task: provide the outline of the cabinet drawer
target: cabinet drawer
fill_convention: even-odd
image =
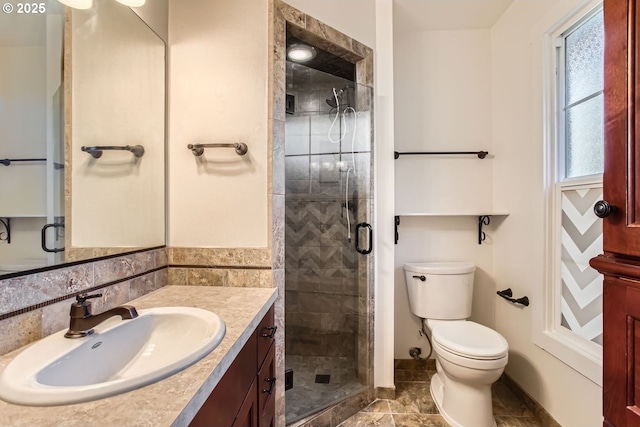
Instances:
[[[257,355],[258,367],[262,366],[262,363],[275,339],[276,333],[277,333],[274,318],[274,308],[271,307],[258,326],[256,330],[257,343],[258,343],[257,351],[258,351]]]

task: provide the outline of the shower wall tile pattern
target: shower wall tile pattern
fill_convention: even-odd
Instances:
[[[357,317],[356,254],[347,238],[346,220],[341,215],[341,200],[306,201],[295,199],[286,202],[286,234],[287,243],[285,255],[286,261],[286,353],[299,356],[331,356],[354,357],[357,337]]]
[[[563,190],[561,196],[562,213],[561,286],[561,325],[590,341],[602,345],[602,290],[603,276],[589,266],[589,260],[602,252],[602,223],[593,212],[595,202],[602,199],[602,189],[601,185],[595,188],[569,189]]]

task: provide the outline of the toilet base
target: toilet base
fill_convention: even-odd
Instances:
[[[443,404],[444,400],[444,385],[439,375],[442,375],[439,373],[435,373],[431,380],[430,389],[431,395],[436,406],[440,414],[445,420],[449,424],[453,427],[475,427],[473,426],[466,426],[461,424],[451,417],[446,411]],[[496,427],[496,423],[494,419],[492,427]]]

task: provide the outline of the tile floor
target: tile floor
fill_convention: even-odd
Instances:
[[[423,361],[397,360],[395,369],[396,381],[396,400],[379,399],[374,402],[339,425],[341,427],[448,427],[447,423],[439,414],[436,406],[432,399],[429,391],[430,379],[435,373],[435,367],[431,362],[428,366]],[[499,381],[493,385],[493,409],[497,427],[543,427],[539,420],[532,413],[503,382]]]
[[[291,424],[323,408],[330,406],[334,403],[365,388],[358,380],[356,372],[355,358],[337,357],[303,356],[295,356],[287,355],[286,360],[286,368],[294,370],[294,387],[286,391],[285,398],[287,424]],[[330,375],[330,383],[316,383],[315,378],[317,374]]]

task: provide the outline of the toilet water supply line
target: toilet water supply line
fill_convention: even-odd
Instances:
[[[424,318],[420,318],[421,320],[421,330],[419,330],[420,335],[425,337],[429,344],[429,351],[428,355],[424,358],[419,357],[419,353],[414,356],[412,355],[414,359],[421,360],[428,360],[431,356],[433,351],[433,347],[432,342],[428,335],[428,334],[425,330],[425,323],[426,319]]]
[[[352,160],[354,175],[357,176],[357,172],[355,158],[355,142],[357,126],[356,114],[357,114],[356,110],[352,107],[348,105],[340,114],[340,101],[335,86],[332,90],[336,104],[336,112],[331,125],[328,131],[328,138],[330,142],[336,144],[341,142],[346,135],[347,130],[346,125],[346,114],[349,110],[353,112],[354,116],[353,123],[354,125],[351,148]],[[347,221],[347,237],[349,242],[351,242],[351,226],[349,206],[349,175],[352,168],[348,166],[347,170],[345,190],[345,205]],[[334,140],[331,135],[333,129],[341,114],[342,114],[345,124],[344,130],[340,131],[338,139]]]

